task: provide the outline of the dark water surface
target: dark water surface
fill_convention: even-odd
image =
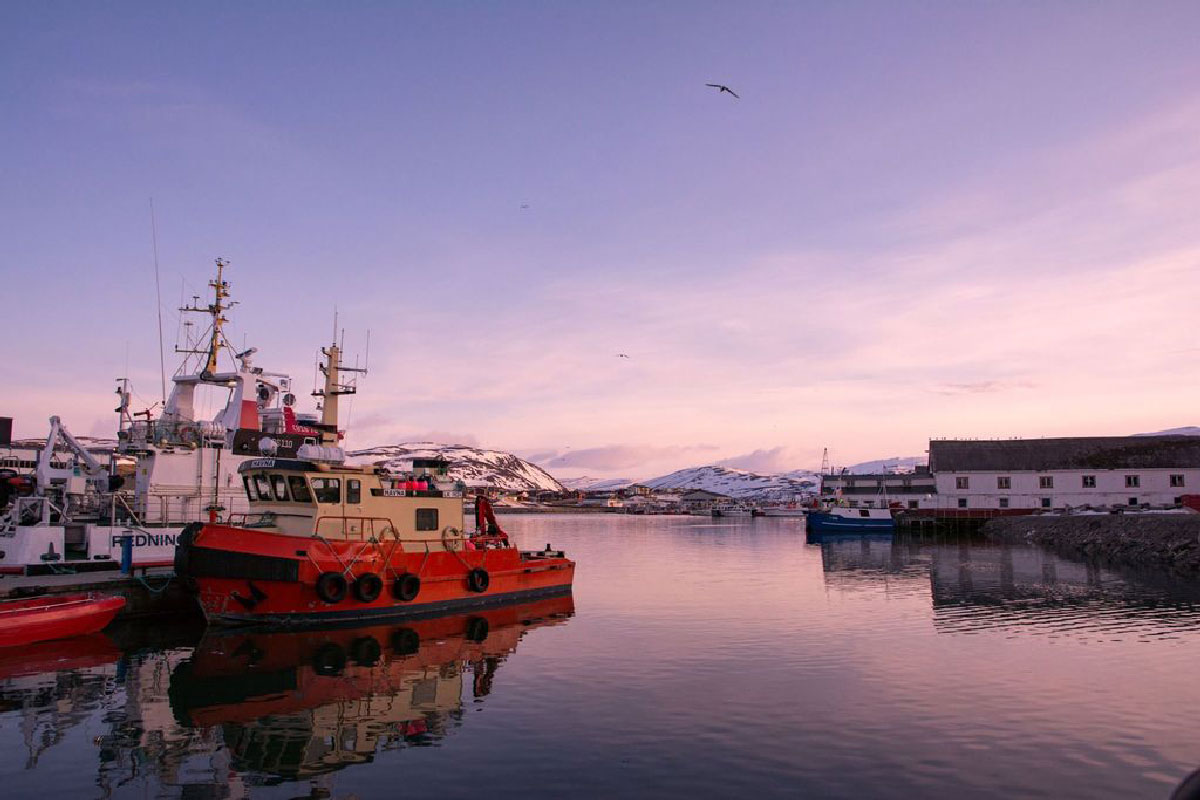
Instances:
[[[117,631],[124,648],[103,637],[0,653],[0,776],[5,797],[282,798],[654,796],[701,797],[1165,797],[1200,761],[1199,595],[1191,588],[1132,578],[1054,557],[1036,548],[998,546],[972,540],[844,540],[807,544],[801,521],[760,519],[721,524],[700,518],[590,515],[504,518],[523,547],[559,546],[579,561],[574,598],[446,619],[319,634],[258,634],[215,637],[167,630]],[[161,643],[136,645],[150,633]]]

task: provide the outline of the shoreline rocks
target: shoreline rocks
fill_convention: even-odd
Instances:
[[[1044,515],[1005,517],[988,520],[981,532],[990,539],[1005,542],[1033,543],[1069,557],[1103,560],[1118,565],[1139,568],[1162,568],[1193,577],[1200,576],[1200,514],[1131,514],[1063,516]]]

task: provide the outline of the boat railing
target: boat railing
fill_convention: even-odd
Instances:
[[[9,536],[15,535],[19,526],[26,526],[56,522],[65,518],[64,510],[44,496],[15,497],[7,512],[0,516],[0,535]]]
[[[401,538],[391,519],[380,517],[352,516],[319,516],[314,524],[314,535],[327,538],[347,539],[356,538],[360,540],[374,539],[381,541],[390,534],[392,538]]]

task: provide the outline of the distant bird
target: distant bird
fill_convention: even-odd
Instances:
[[[526,204],[521,204],[521,209],[527,209],[531,206],[529,204],[525,203]]]
[[[615,357],[629,359],[630,357],[629,355],[622,353],[618,353]]]
[[[719,89],[719,93],[730,93],[735,99],[740,99],[739,95],[727,86],[719,84],[706,83],[706,86]]]

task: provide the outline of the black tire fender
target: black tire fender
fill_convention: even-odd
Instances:
[[[467,575],[467,584],[470,591],[480,593],[485,592],[488,588],[490,584],[490,577],[486,570],[479,568],[473,568]]]
[[[321,600],[329,604],[335,604],[341,602],[345,597],[347,590],[347,582],[342,572],[322,572],[316,581],[316,591]]]
[[[382,592],[383,586],[383,581],[377,574],[371,573],[364,573],[355,580],[353,584],[353,592],[355,597],[361,602],[366,603],[370,603],[376,600]]]
[[[393,596],[398,600],[404,602],[408,602],[416,598],[420,591],[421,587],[420,577],[412,573],[406,572],[397,577],[393,584]]]

